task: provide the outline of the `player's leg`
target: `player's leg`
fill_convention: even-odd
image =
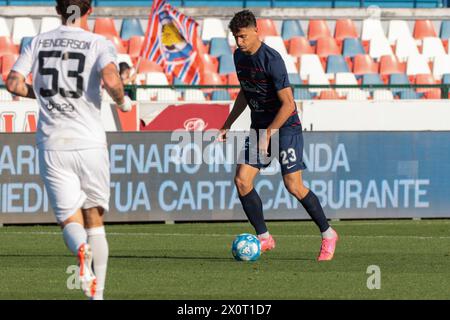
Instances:
[[[239,197],[245,213],[248,219],[254,228],[257,235],[261,242],[261,247],[262,251],[266,251],[275,248],[275,242],[269,233],[264,219],[262,202],[260,197],[254,188],[254,180],[259,173],[259,169],[255,167],[245,164],[241,164],[237,166],[235,178],[235,184],[239,193]]]
[[[105,285],[109,252],[108,243],[106,237],[105,228],[103,222],[104,209],[101,206],[96,208],[84,209],[83,213],[88,240],[88,242],[91,248],[93,257],[93,266],[95,275],[97,279],[95,295],[93,297],[94,300],[103,300],[103,296]]]

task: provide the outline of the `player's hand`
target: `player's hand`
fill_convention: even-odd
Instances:
[[[225,142],[226,140],[227,133],[229,132],[229,129],[221,129],[218,134],[216,138],[216,141],[219,142]]]
[[[258,146],[260,155],[264,156],[268,156],[269,154],[269,150],[270,138],[271,138],[270,134],[268,134],[267,130],[264,130],[259,139],[259,143]]]
[[[124,103],[120,105],[117,105],[118,108],[124,112],[128,112],[132,110],[133,104],[133,103],[129,97],[127,96],[125,96],[124,99]]]

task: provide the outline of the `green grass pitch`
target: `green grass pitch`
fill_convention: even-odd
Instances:
[[[267,299],[271,300],[286,299],[450,299],[450,220],[396,221],[381,221],[342,221],[333,223],[341,238],[333,261],[320,263],[315,261],[320,245],[320,237],[316,228],[311,222],[269,222],[268,225],[278,244],[274,251],[263,254],[257,262],[236,262],[231,255],[231,243],[236,234],[253,231],[247,223],[224,223],[120,225],[107,225],[110,255],[105,299]],[[66,273],[67,267],[76,263],[63,242],[61,233],[57,227],[47,226],[0,228],[0,299],[85,299],[81,291],[67,289],[67,282],[70,275]],[[367,268],[372,265],[378,265],[381,271],[381,289],[369,290]]]

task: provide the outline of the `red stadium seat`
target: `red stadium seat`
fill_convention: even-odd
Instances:
[[[202,73],[201,81],[201,85],[224,85],[224,82],[222,78],[218,73],[207,72],[203,74]]]
[[[96,18],[94,28],[94,33],[103,35],[109,38],[110,37],[115,37],[119,38],[119,35],[117,31],[115,26],[114,21],[112,18]]]
[[[420,87],[415,90],[419,93],[424,93],[424,97],[427,99],[440,99],[441,94],[441,90],[438,88],[420,88]],[[417,74],[415,78],[415,84],[418,85],[431,85],[438,84],[438,83],[431,74]]]
[[[257,19],[257,23],[258,33],[262,39],[262,40],[267,36],[277,36],[279,35],[277,31],[276,26],[273,20],[269,19]]]
[[[138,63],[137,64],[137,72],[138,74],[154,72],[164,72],[163,68],[155,62],[145,59],[140,59]]]
[[[308,39],[311,40],[316,40],[320,38],[331,38],[332,36],[327,24],[325,20],[311,20],[309,21],[308,32]]]
[[[299,57],[304,54],[314,54],[315,52],[314,48],[311,46],[307,38],[298,36],[291,38],[288,45],[288,53],[293,56],[298,57]]]
[[[0,58],[1,60],[1,68],[2,78],[4,82],[6,81],[7,77],[18,57],[19,56],[14,54],[12,55],[4,55],[4,56]]]
[[[128,46],[128,53],[132,59],[132,60],[135,59],[136,60],[140,55],[141,49],[144,39],[144,37],[140,36],[134,36],[130,38]]]
[[[128,54],[127,42],[126,41],[122,41],[121,38],[112,36],[107,36],[108,39],[113,43],[116,48],[118,54]]]
[[[238,81],[237,73],[232,73],[227,76],[227,85],[232,86],[239,86],[240,84],[239,79]],[[236,99],[237,96],[240,90],[239,88],[234,89],[233,87],[233,89],[229,89],[228,91],[232,99]]]
[[[327,38],[319,38],[317,41],[316,50],[316,54],[321,58],[325,58],[329,56],[330,55],[340,55],[341,51],[339,47],[334,38],[329,37]]]
[[[4,55],[13,54],[18,54],[19,52],[18,47],[15,45],[10,37],[0,37],[0,57]]]
[[[437,37],[437,33],[435,29],[432,21],[428,20],[416,20],[413,33],[413,37],[416,39],[422,39],[426,37]]]
[[[359,75],[363,74],[367,74],[378,73],[378,64],[374,62],[370,56],[368,55],[356,55],[354,58],[353,69],[353,73]]]
[[[335,34],[335,38],[338,42],[342,41],[346,38],[358,38],[358,33],[356,27],[354,23],[351,19],[340,19],[336,21]]]
[[[208,72],[218,73],[218,67],[219,66],[218,59],[209,55],[210,54],[205,53],[204,54],[200,54],[201,72],[202,74]]]
[[[319,100],[339,100],[341,99],[336,91],[337,90],[322,90],[320,93],[320,95],[318,97]]]
[[[402,73],[406,73],[406,64],[404,63],[400,63],[396,56],[389,55],[385,55],[380,58],[380,75],[382,76],[386,76],[391,74]]]

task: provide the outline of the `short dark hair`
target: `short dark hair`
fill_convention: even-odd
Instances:
[[[84,16],[92,6],[92,0],[56,0],[58,13],[64,18],[62,19],[68,20],[73,14],[73,12],[68,12],[69,7],[74,5],[79,7],[81,16]]]
[[[119,62],[119,70],[120,74],[121,74],[126,71],[132,68],[128,65],[129,64],[125,62],[121,62],[120,64]]]
[[[244,10],[235,14],[229,24],[229,28],[233,34],[238,32],[241,28],[256,27],[257,25],[255,15],[249,10]]]

